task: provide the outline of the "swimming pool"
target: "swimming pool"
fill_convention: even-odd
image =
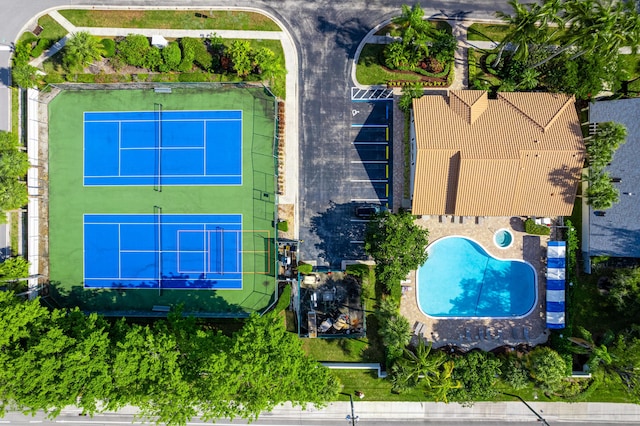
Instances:
[[[509,318],[526,316],[533,308],[537,300],[537,279],[535,270],[529,263],[519,260],[501,260],[493,257],[478,243],[468,238],[456,236],[443,238],[433,243],[427,248],[429,258],[417,271],[417,289],[418,305],[424,314],[436,317],[478,317]]]

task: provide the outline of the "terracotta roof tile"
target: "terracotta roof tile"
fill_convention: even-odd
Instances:
[[[545,93],[516,93],[500,94],[498,99],[488,99],[484,91],[450,91],[450,98],[439,95],[424,96],[414,101],[414,112],[417,154],[412,211],[416,214],[444,214],[490,216],[527,215],[570,215],[584,157],[584,149],[578,117],[573,105],[574,99],[568,95]]]

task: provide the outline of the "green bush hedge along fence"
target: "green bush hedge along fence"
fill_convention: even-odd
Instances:
[[[537,225],[533,219],[527,219],[525,222],[525,230],[528,234],[539,235],[550,235],[550,227],[549,227],[545,225]]]

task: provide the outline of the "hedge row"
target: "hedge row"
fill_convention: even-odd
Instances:
[[[528,234],[539,235],[550,235],[550,227],[543,225],[537,225],[533,219],[529,218],[529,219],[525,220],[525,230]]]
[[[391,88],[394,87],[406,87],[414,85],[419,85],[423,87],[448,87],[451,83],[451,81],[416,81],[400,80],[395,81],[391,81],[387,82],[387,87]]]

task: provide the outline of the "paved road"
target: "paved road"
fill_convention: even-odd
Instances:
[[[0,9],[4,18],[0,33],[0,41],[14,41],[23,28],[33,26],[32,17],[51,7],[83,5],[138,6],[191,6],[255,7],[266,10],[278,17],[287,25],[299,51],[300,75],[300,191],[299,195],[300,217],[300,237],[302,241],[303,258],[337,266],[342,258],[362,256],[361,248],[347,242],[354,235],[361,231],[349,221],[353,209],[351,200],[358,197],[347,178],[351,172],[350,149],[352,151],[350,81],[351,63],[358,43],[377,24],[398,14],[401,6],[407,0],[357,0],[345,2],[334,0],[285,0],[281,1],[211,0],[184,0],[179,2],[168,0],[119,0],[111,1],[47,0],[20,2],[12,0],[0,0]],[[468,2],[441,0],[421,2],[428,15],[464,15],[478,19],[493,18],[495,10],[508,8],[506,0],[476,0]],[[8,128],[8,106],[5,93],[8,76],[6,72],[0,75],[0,130]],[[8,54],[0,51],[0,73],[8,68]],[[364,195],[378,190],[372,183],[361,190]]]
[[[105,414],[97,415],[92,418],[64,412],[53,420],[46,419],[41,412],[32,417],[16,413],[8,413],[5,417],[0,419],[0,425],[28,425],[39,424],[43,426],[69,425],[78,426],[99,426],[137,424],[149,424],[135,421],[131,414]],[[536,422],[535,416],[530,419],[499,419],[495,418],[485,419],[457,419],[452,417],[448,419],[412,419],[374,418],[360,418],[356,424],[364,426],[406,425],[419,426],[466,426],[470,424],[474,426],[490,426],[498,424],[502,426],[524,426],[543,423]],[[343,426],[351,424],[344,418],[338,419],[333,417],[322,419],[316,415],[312,418],[308,418],[303,414],[293,417],[287,417],[264,415],[251,424],[269,426]],[[579,422],[553,419],[547,421],[550,426],[581,426],[586,425],[611,426],[623,424],[630,425],[639,424],[635,422],[627,422],[599,421],[595,423],[590,420]],[[221,419],[215,422],[215,426],[233,426],[250,424],[244,420],[231,420]],[[212,423],[207,423],[195,418],[187,424],[191,426],[199,426]]]

